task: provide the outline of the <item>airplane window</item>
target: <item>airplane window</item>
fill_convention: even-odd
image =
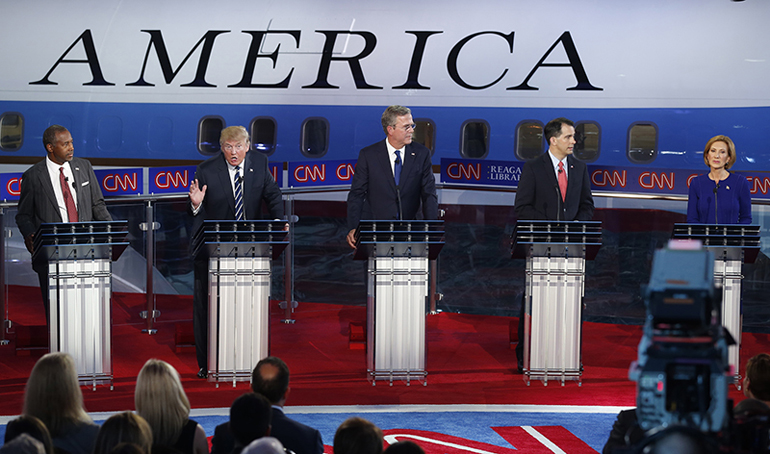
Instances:
[[[0,115],[0,150],[7,151],[16,151],[21,148],[23,141],[23,132],[24,120],[20,113],[8,112]]]
[[[173,149],[173,122],[169,117],[151,117],[148,123],[147,134],[147,146],[150,152],[155,155],[163,155],[169,150]]]
[[[519,123],[516,128],[515,154],[518,159],[524,161],[528,161],[536,158],[544,153],[544,145],[543,126],[542,122],[535,120],[526,120]]]
[[[199,122],[197,144],[199,152],[204,155],[210,156],[214,155],[220,151],[219,139],[225,124],[224,119],[220,117],[211,116],[209,117],[205,117]]]
[[[120,117],[107,115],[99,118],[96,137],[96,145],[99,150],[104,152],[113,153],[118,152],[122,144],[122,138],[123,124]]]
[[[302,125],[302,130],[301,151],[304,156],[312,158],[320,157],[325,155],[328,149],[329,141],[329,125],[327,120],[322,118],[307,118]]]
[[[462,157],[472,159],[482,159],[487,156],[489,149],[489,144],[490,128],[488,123],[482,120],[470,120],[465,122],[462,126],[461,144],[460,151]]]
[[[423,145],[431,151],[431,155],[433,155],[435,151],[435,123],[429,119],[415,119],[414,121],[416,125],[413,135],[413,140]]]
[[[579,160],[586,162],[592,162],[598,159],[600,151],[600,146],[601,130],[598,123],[586,121],[586,122],[578,121],[575,126],[576,133],[575,136],[576,143],[573,152],[574,156]]]
[[[250,132],[252,148],[253,151],[257,151],[268,156],[272,155],[275,151],[276,147],[276,123],[275,119],[268,117],[259,117],[253,119],[250,126]]]
[[[648,163],[653,161],[657,155],[657,139],[658,133],[656,124],[644,122],[638,122],[631,125],[628,131],[628,141],[627,156],[630,161],[636,163]]]

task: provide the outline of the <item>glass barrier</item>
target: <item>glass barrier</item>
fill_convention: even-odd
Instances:
[[[516,221],[512,209],[515,191],[455,189],[445,187],[439,190],[440,208],[444,210],[446,243],[438,259],[437,291],[442,297],[437,303],[438,310],[493,315],[518,316],[524,282],[524,259],[511,259],[511,235]],[[644,316],[643,290],[649,278],[654,251],[667,243],[674,223],[685,222],[686,201],[637,198],[618,198],[595,195],[595,220],[603,221],[603,244],[595,259],[588,262],[585,292],[585,320],[592,321],[641,324]],[[362,305],[366,303],[366,261],[353,261],[353,251],[345,243],[347,188],[317,192],[284,191],[300,221],[293,225],[290,273],[285,275],[284,256],[273,262],[272,300],[286,300],[286,279],[290,280],[289,292],[302,310],[302,302]],[[129,247],[114,265],[114,291],[146,294],[147,254],[153,257],[153,290],[148,298],[148,308],[155,307],[155,295],[180,295],[188,297],[192,294],[192,260],[189,254],[192,219],[187,212],[186,196],[173,198],[108,200],[108,207],[114,219],[129,219]],[[744,265],[743,298],[744,330],[759,331],[770,325],[770,310],[764,302],[770,288],[770,265],[767,238],[763,238],[761,251],[755,263]],[[14,221],[16,210],[13,205],[3,208],[4,245],[6,297],[13,298],[16,286],[38,287],[37,277]],[[764,228],[770,223],[770,206],[755,204],[753,208],[754,223]],[[149,214],[158,227],[149,246],[144,228]],[[15,314],[3,314],[6,319],[13,319]]]

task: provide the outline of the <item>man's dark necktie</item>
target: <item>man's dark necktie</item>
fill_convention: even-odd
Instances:
[[[402,166],[402,162],[400,154],[400,150],[395,150],[396,158],[394,168],[394,177],[396,185],[399,185],[400,181],[400,177]]]
[[[240,166],[236,166],[235,169],[234,185],[235,187],[235,220],[242,220],[244,219],[242,199],[242,186],[240,174]]]

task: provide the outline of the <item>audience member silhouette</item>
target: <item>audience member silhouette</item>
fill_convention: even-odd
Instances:
[[[151,454],[151,448],[153,443],[152,432],[147,422],[140,416],[132,412],[123,412],[114,415],[107,419],[100,428],[97,436],[93,454],[110,454],[112,450],[122,443],[129,443],[137,445],[143,454]]]
[[[376,425],[365,419],[358,417],[351,417],[344,421],[338,428],[335,434],[333,448],[333,454],[381,454],[383,451],[383,433]]]
[[[280,442],[276,438],[267,436],[255,440],[242,450],[241,454],[284,454],[286,453],[285,449]]]
[[[280,441],[285,448],[297,454],[323,454],[324,448],[322,439],[319,431],[291,419],[284,414],[283,408],[290,392],[289,381],[290,375],[288,365],[278,357],[269,356],[258,362],[252,373],[252,382],[251,386],[253,391],[266,397],[272,405],[271,426],[271,435]],[[216,427],[212,442],[211,454],[228,454],[233,450],[234,440],[227,422]]]
[[[230,409],[230,428],[235,440],[235,444],[231,454],[240,454],[243,449],[255,440],[270,435],[271,423],[271,406],[267,398],[259,394],[253,393],[246,393],[237,398],[233,403]]]
[[[135,391],[135,406],[137,413],[145,419],[151,428],[153,436],[154,451],[158,452],[163,448],[172,448],[182,454],[208,454],[208,443],[205,431],[196,421],[189,419],[190,405],[188,398],[182,386],[178,372],[169,364],[161,360],[155,359],[149,359],[138,374]]]
[[[0,447],[0,454],[45,454],[45,449],[42,443],[28,434],[24,433],[14,438],[14,439]]]
[[[99,428],[88,415],[83,404],[83,397],[78,381],[75,363],[71,356],[62,352],[48,353],[40,358],[33,368],[25,387],[23,415],[36,417],[41,420],[50,433],[54,447],[72,454],[91,454],[93,449]]]
[[[21,434],[26,434],[39,441],[43,444],[44,448],[46,454],[54,454],[53,443],[48,430],[40,419],[29,415],[23,415],[7,423],[4,440],[6,444],[10,442]]]
[[[402,440],[404,441],[399,441],[390,445],[385,449],[384,454],[425,454],[425,452],[421,446],[414,442],[409,440]]]

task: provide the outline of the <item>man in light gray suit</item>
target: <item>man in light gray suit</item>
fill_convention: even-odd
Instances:
[[[90,163],[86,160],[74,157],[73,139],[69,131],[61,125],[52,125],[46,129],[43,135],[43,142],[48,157],[34,165],[23,174],[21,184],[21,191],[16,218],[17,225],[23,237],[28,250],[33,253],[34,236],[41,223],[101,221],[113,220],[106,208],[100,186]],[[49,317],[48,286],[47,264],[37,264],[33,263],[33,269],[38,273],[47,322]]]

